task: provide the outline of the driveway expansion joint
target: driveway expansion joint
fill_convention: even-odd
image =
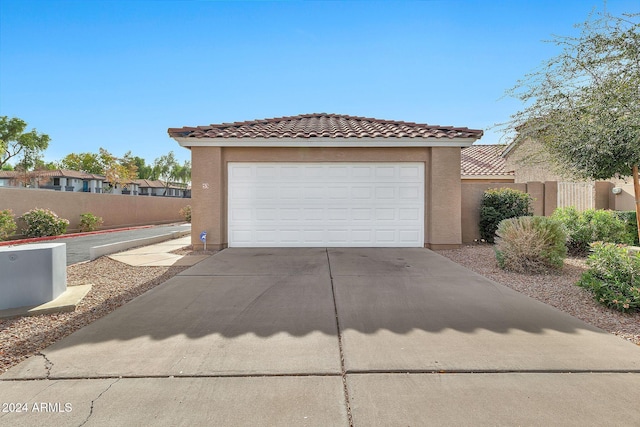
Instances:
[[[347,383],[347,373],[345,365],[344,354],[342,340],[342,335],[338,313],[336,299],[334,280],[333,274],[331,269],[331,265],[328,248],[325,248],[329,273],[335,315],[338,343],[340,356],[341,374],[343,385],[343,389],[348,420],[350,427],[353,427],[354,425]]]
[[[306,373],[264,373],[242,374],[198,374],[144,375],[111,375],[93,376],[89,375],[73,376],[63,376],[47,378],[45,380],[58,381],[97,380],[117,379],[115,380],[126,379],[203,379],[210,378],[214,379],[219,378],[274,378],[297,377],[302,378],[306,377],[310,378],[317,377],[342,377],[342,373]],[[45,378],[12,378],[10,379],[0,379],[0,382],[11,382],[40,381]]]
[[[413,370],[409,369],[387,370],[380,369],[378,370],[347,370],[346,375],[390,374],[405,374],[409,375],[432,374],[438,375],[441,374],[640,374],[640,369],[631,370],[627,369],[618,370],[568,369],[564,370],[558,369],[539,369],[509,370],[475,369],[470,370],[458,369],[426,370]]]

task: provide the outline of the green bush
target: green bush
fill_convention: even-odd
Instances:
[[[95,215],[91,213],[84,213],[80,215],[81,220],[80,221],[80,230],[84,232],[88,232],[97,230],[103,223],[103,218]]]
[[[498,227],[495,249],[496,256],[499,266],[503,269],[519,273],[530,273],[534,274],[555,271],[562,269],[564,260],[567,254],[566,241],[566,233],[560,223],[547,217],[537,216],[523,216],[525,217],[512,218],[501,221]]]
[[[594,242],[600,241],[612,243],[631,243],[625,222],[619,219],[615,212],[608,210],[597,210],[591,209],[579,212],[573,207],[557,208],[551,217],[561,222],[567,231],[568,238],[567,245],[570,254],[576,256],[586,256],[589,251],[589,245]]]
[[[185,219],[186,222],[191,223],[191,216],[192,210],[190,205],[184,206],[186,207],[181,208],[179,212],[181,216]]]
[[[484,192],[481,203],[480,212],[480,236],[486,241],[490,243],[494,242],[496,231],[500,222],[505,219],[523,216],[530,216],[533,214],[532,207],[532,197],[526,193],[516,190],[508,188],[501,188],[499,189],[490,189]]]
[[[608,243],[597,242],[591,245],[592,252],[587,259],[588,271],[583,274],[577,285],[589,290],[593,293],[596,300],[602,304],[623,312],[640,311],[640,253],[631,254],[625,246]]]
[[[0,241],[5,240],[10,236],[16,231],[17,227],[12,210],[8,209],[0,210]]]
[[[60,218],[53,212],[47,209],[35,208],[22,215],[20,218],[25,223],[25,227],[23,229],[23,234],[28,237],[35,237],[54,236],[64,234],[69,223],[67,219]]]
[[[629,243],[640,247],[640,243],[638,233],[638,226],[635,211],[616,211],[615,213],[617,217],[625,223],[625,227],[628,235],[628,239]]]

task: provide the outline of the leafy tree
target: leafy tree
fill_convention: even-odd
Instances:
[[[180,183],[186,188],[187,184],[191,181],[191,161],[185,161],[183,165],[176,164],[172,173],[175,180]]]
[[[153,168],[151,165],[147,165],[144,159],[135,155],[132,159],[132,163],[137,167],[138,175],[139,179],[157,179],[153,177]]]
[[[66,169],[101,175],[105,176],[112,186],[121,185],[125,186],[132,180],[137,178],[137,167],[133,157],[129,151],[121,158],[116,157],[104,148],[100,148],[98,153],[85,152],[83,153],[71,153],[64,157],[60,162],[60,166]]]
[[[99,148],[99,158],[104,170],[104,174],[112,186],[113,187],[121,185],[126,187],[129,182],[137,178],[137,169],[135,165],[131,163],[127,165],[123,164],[120,159],[119,159],[103,148]]]
[[[38,160],[35,166],[36,170],[54,170],[59,169],[59,165],[55,162],[53,161],[49,162],[45,162],[41,160]]]
[[[179,165],[172,150],[167,154],[159,157],[154,160],[154,164],[153,168],[155,179],[159,179],[164,181],[165,185],[164,195],[166,195],[169,186],[171,181],[175,181],[176,177],[175,178],[176,169]]]
[[[587,21],[577,26],[581,33],[574,37],[555,36],[551,41],[562,49],[560,54],[547,61],[537,70],[525,76],[508,93],[524,102],[527,107],[512,116],[505,129],[518,129],[515,143],[528,138],[538,140],[551,160],[578,177],[597,180],[604,180],[616,177],[633,176],[637,211],[640,219],[640,185],[638,181],[638,169],[640,159],[640,14],[626,15],[615,17],[605,12],[591,15]]]
[[[71,153],[64,157],[60,162],[61,168],[95,174],[104,175],[104,165],[99,155],[95,153],[84,152],[86,153]]]
[[[26,169],[32,168],[40,157],[43,151],[47,149],[50,139],[49,135],[38,133],[35,128],[28,132],[25,132],[27,125],[25,121],[15,117],[10,119],[6,116],[0,116],[0,167],[3,167],[11,159],[17,156],[21,156],[20,164]]]

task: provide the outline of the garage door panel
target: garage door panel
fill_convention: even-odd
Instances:
[[[384,221],[395,220],[396,218],[396,214],[395,216],[396,209],[392,208],[377,208],[379,209],[375,209],[375,219],[378,221]]]
[[[279,219],[278,216],[278,209],[276,208],[258,208],[255,210],[256,214],[256,221],[275,221]]]
[[[381,166],[375,168],[375,176],[378,177],[385,178],[389,178],[394,177],[396,172],[396,168],[392,166]]]
[[[405,186],[407,187],[403,187],[399,188],[399,190],[398,194],[400,199],[409,200],[417,200],[420,198],[421,192],[419,187],[417,186]]]
[[[331,221],[345,221],[345,222],[349,220],[349,209],[345,208],[328,208],[328,219]]]
[[[397,169],[399,169],[399,173],[401,178],[406,179],[412,179],[421,180],[421,171],[419,167],[415,166],[401,166]]]
[[[230,210],[229,222],[234,224],[241,225],[271,225],[275,223],[284,226],[290,223],[296,223],[317,226],[321,226],[321,222],[325,221],[329,223],[342,222],[363,226],[373,226],[377,223],[385,221],[391,221],[400,225],[408,221],[414,223],[421,220],[421,210],[417,208],[307,208],[282,208],[276,207],[254,208],[243,208],[237,207]]]
[[[273,164],[253,163],[229,163],[228,178],[228,237],[230,246],[423,246],[424,232],[424,165],[420,163],[363,163],[351,164],[319,163],[315,164],[301,163]]]
[[[351,211],[351,217],[353,221],[367,221],[372,219],[373,215],[373,209],[371,208],[353,208]]]
[[[420,219],[420,210],[416,208],[402,208],[398,209],[398,219],[402,221],[415,221]]]
[[[357,199],[371,199],[372,195],[373,189],[369,187],[358,186],[357,186],[352,187],[351,195],[352,193],[352,198]]]
[[[388,200],[396,198],[395,197],[395,187],[388,186],[384,187],[383,186],[379,186],[375,188],[375,198],[379,200],[384,199]]]
[[[328,198],[332,200],[348,200],[349,198],[349,187],[346,185],[342,186],[332,186],[328,187]]]

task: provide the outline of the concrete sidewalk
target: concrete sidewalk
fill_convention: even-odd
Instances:
[[[159,243],[136,248],[110,255],[107,256],[114,260],[133,266],[192,266],[209,257],[211,255],[192,255],[186,256],[173,254],[171,252],[185,247],[191,245],[191,236],[187,236],[170,240]]]
[[[633,425],[640,417],[640,348],[480,276],[426,249],[341,249],[299,248],[295,249],[227,249],[199,263],[96,322],[80,330],[0,376],[0,394],[6,402],[27,402],[27,413],[0,412],[0,424],[23,425],[151,425],[357,425]],[[51,411],[34,411],[31,404],[51,403]]]

